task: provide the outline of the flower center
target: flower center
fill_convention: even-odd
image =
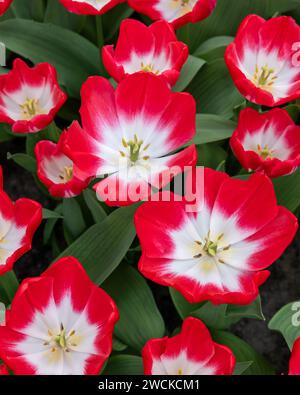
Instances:
[[[27,98],[25,102],[21,105],[20,106],[22,112],[22,116],[24,120],[29,120],[33,118],[35,116],[39,114],[42,114],[42,111],[39,105],[39,101],[36,99],[31,99]]]
[[[73,330],[68,334],[67,334],[65,329],[62,323],[60,325],[60,332],[56,335],[50,330],[48,330],[48,334],[51,340],[44,342],[45,347],[46,346],[52,345],[51,352],[53,353],[59,350],[60,349],[64,351],[65,352],[69,352],[71,346],[73,347],[77,347],[77,343],[75,341],[75,330]]]
[[[73,177],[73,166],[65,166],[63,170],[59,175],[60,180],[64,183],[69,182]]]
[[[265,145],[263,148],[259,143],[257,146],[258,155],[259,154],[263,160],[272,159],[274,154],[274,151],[268,148],[268,145]]]
[[[123,147],[127,149],[127,156],[124,151],[120,151],[120,155],[123,157],[129,157],[131,164],[133,165],[140,159],[140,155],[142,151],[145,152],[150,146],[150,144],[147,144],[147,145],[143,147],[144,141],[139,139],[136,134],[135,134],[133,139],[128,141],[125,140],[125,138],[122,138],[122,143]],[[142,158],[143,160],[147,160],[151,158],[145,154]]]
[[[274,69],[267,66],[268,65],[264,66],[260,67],[260,69],[256,64],[256,68],[254,76],[254,83],[259,87],[261,87],[267,90],[272,88],[273,85],[275,81],[278,77],[275,75],[275,71]]]
[[[190,0],[172,0],[174,5],[176,8],[180,7],[181,9],[182,15],[183,15],[191,11],[192,11],[192,5],[190,5]]]
[[[183,375],[183,371],[180,367],[180,369],[178,369],[177,374],[179,375]]]
[[[204,256],[212,257],[217,259],[219,263],[224,263],[223,259],[218,258],[218,254],[224,251],[225,251],[229,250],[231,246],[230,245],[223,247],[219,247],[219,243],[222,239],[224,235],[224,234],[219,235],[217,239],[217,241],[212,241],[210,238],[210,231],[209,231],[204,243],[200,241],[195,241],[199,253],[193,256],[193,258],[200,258]]]
[[[141,62],[141,70],[146,72],[150,72],[155,74],[157,75],[159,74],[159,70],[155,70],[155,66],[152,64],[144,64],[144,62]]]

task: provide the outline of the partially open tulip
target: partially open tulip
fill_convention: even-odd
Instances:
[[[66,95],[59,87],[55,68],[47,63],[41,63],[32,68],[28,66],[21,59],[16,59],[13,64],[13,68],[8,74],[0,75],[0,122],[8,123],[12,125],[12,131],[16,133],[31,133],[39,131],[46,127],[53,121],[54,117],[66,100]]]
[[[128,75],[140,71],[150,72],[165,79],[171,85],[175,84],[180,74],[180,71],[188,56],[188,47],[183,43],[178,41],[172,28],[166,21],[158,21],[149,26],[149,27],[138,21],[131,19],[127,19],[121,23],[119,37],[115,48],[111,45],[104,46],[102,51],[103,57],[103,62],[107,70],[116,81],[119,81]]]
[[[300,338],[298,338],[295,342],[293,348],[291,357],[289,365],[289,375],[300,375]]]
[[[286,111],[282,109],[274,109],[265,113],[260,113],[250,108],[241,111],[237,128],[230,139],[230,143],[233,151],[237,158],[245,169],[249,171],[259,171],[271,177],[278,177],[289,174],[296,170],[300,163],[300,126],[296,126]]]
[[[65,257],[55,263],[39,277],[29,278],[22,282],[12,302],[10,311],[5,326],[0,326],[0,357],[16,375],[97,375],[111,352],[112,346],[112,334],[114,326],[119,316],[115,303],[104,291],[92,283],[79,262],[74,257]]]
[[[285,16],[273,18],[267,21],[256,15],[249,15],[242,23],[234,40],[227,48],[225,54],[225,60],[234,82],[241,93],[250,101],[262,105],[272,107],[291,101],[300,97],[300,65],[299,56],[300,28],[293,18]]]
[[[146,375],[232,375],[235,364],[235,358],[231,350],[227,347],[214,342],[206,326],[198,319],[190,317],[184,320],[180,334],[173,337],[166,337],[159,339],[152,339],[147,342],[142,352],[144,367],[144,371]]]

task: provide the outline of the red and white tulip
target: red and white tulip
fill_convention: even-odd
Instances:
[[[42,220],[42,208],[40,204],[32,200],[23,198],[19,199],[14,203],[3,190],[2,169],[0,172],[0,275],[8,271],[12,270],[14,263],[23,255],[31,249],[31,243],[34,234]]]
[[[72,257],[61,258],[39,277],[26,279],[21,285],[12,302],[6,325],[0,327],[0,357],[16,375],[94,375],[99,373],[105,361],[111,353],[113,328],[119,316],[115,303],[104,291],[93,284],[78,261]]]
[[[121,81],[115,91],[108,81],[101,77],[90,77],[83,86],[81,93],[82,99],[81,114],[83,129],[76,123],[72,124],[67,134],[65,150],[78,168],[89,177],[93,176],[102,177],[108,173],[109,176],[94,186],[100,198],[110,205],[127,205],[146,198],[151,194],[151,185],[160,188],[169,183],[172,177],[183,171],[185,166],[192,166],[196,164],[197,156],[195,146],[190,146],[182,151],[168,155],[173,152],[192,139],[195,133],[195,102],[192,96],[186,93],[173,93],[169,88],[166,82],[152,74],[140,72],[132,75]]]
[[[234,40],[227,48],[225,54],[225,60],[234,82],[239,90],[249,101],[270,107],[277,106],[296,99],[300,97],[300,63],[299,58],[300,28],[291,17],[283,16],[266,20],[256,15],[249,15],[242,23]]]
[[[144,371],[146,375],[232,375],[235,364],[235,358],[231,350],[227,347],[214,342],[206,326],[198,319],[191,317],[184,320],[180,334],[170,338],[168,336],[161,339],[152,339],[147,342],[142,352],[144,367]]]
[[[163,19],[171,23],[176,29],[190,22],[195,23],[207,18],[213,11],[217,3],[217,0],[151,0],[147,1],[143,0],[128,0],[129,5],[135,10],[150,17],[153,20]]]
[[[46,140],[38,142],[35,147],[35,153],[37,161],[37,174],[39,179],[47,188],[52,196],[60,198],[70,198],[81,194],[81,193],[88,185],[90,179],[83,177],[72,161],[64,152],[64,144],[66,137],[67,131],[64,131],[60,137],[59,144]]]
[[[0,0],[0,16],[2,16],[7,10],[10,6],[13,0]]]
[[[60,0],[61,4],[69,11],[77,14],[90,15],[104,14],[112,8],[126,0]]]
[[[291,357],[289,365],[289,375],[300,375],[300,338],[298,338],[295,342],[293,348]]]
[[[148,278],[162,285],[174,287],[191,303],[195,303],[208,300],[216,304],[248,304],[258,296],[258,287],[266,281],[270,273],[265,269],[278,259],[293,239],[298,227],[297,218],[285,208],[277,205],[273,184],[266,176],[257,173],[246,180],[231,179],[227,174],[208,169],[198,168],[190,177],[186,186],[196,192],[195,208],[191,211],[191,203],[187,201],[169,201],[147,202],[137,209],[135,216],[135,223],[142,250],[142,255],[139,262],[139,270]]]
[[[175,84],[180,74],[180,71],[188,56],[188,47],[183,43],[178,40],[171,25],[164,21],[158,21],[149,26],[149,27],[138,21],[131,19],[127,19],[121,23],[119,37],[115,48],[111,45],[104,46],[102,52],[103,62],[110,75],[118,82],[128,75],[141,71],[149,72],[162,77],[171,85]]]
[[[300,126],[296,126],[286,111],[282,109],[274,109],[266,113],[260,113],[250,108],[241,111],[239,118],[238,126],[230,140],[231,147],[234,153],[244,168],[250,171],[259,171],[264,173],[270,177],[278,177],[289,174],[296,170],[300,163]]]
[[[31,133],[39,131],[46,127],[53,121],[54,117],[66,100],[66,95],[60,88],[57,81],[57,76],[55,68],[47,63],[41,63],[32,68],[28,67],[22,60],[16,59],[13,64],[13,68],[8,74],[0,75],[0,122],[7,123],[12,125],[12,131],[16,133]]]

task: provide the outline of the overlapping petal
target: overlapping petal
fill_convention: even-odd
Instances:
[[[300,375],[300,338],[298,338],[295,342],[293,347],[292,354],[290,359],[289,368],[289,375]]]
[[[232,375],[235,364],[235,358],[231,350],[214,342],[208,330],[202,322],[196,318],[188,317],[183,322],[182,329],[180,333],[172,338],[152,339],[147,342],[142,352],[145,374],[150,375]]]
[[[22,283],[13,300],[8,320],[4,326],[0,327],[0,358],[12,369],[15,374],[31,374],[64,375],[75,374],[84,375],[98,374],[103,364],[110,354],[112,346],[112,334],[113,328],[118,318],[118,311],[113,301],[104,291],[93,284],[78,261],[74,257],[61,258],[39,277],[28,279]]]
[[[99,15],[105,13],[117,5],[125,1],[126,0],[59,0],[64,7],[69,11],[77,14],[88,15]]]
[[[283,252],[293,239],[298,227],[297,218],[286,209],[277,205],[274,189],[268,178],[260,174],[253,175],[247,182],[229,178],[226,174],[207,169],[203,171],[199,167],[191,176],[189,183],[196,192],[194,205],[191,201],[174,199],[170,202],[161,201],[144,203],[136,212],[135,222],[142,249],[142,254],[139,264],[139,270],[148,278],[160,284],[173,287],[183,294],[188,301],[192,303],[208,300],[218,303],[248,304],[258,296],[258,287],[269,277],[269,272],[264,270],[272,264]]]
[[[13,64],[13,68],[8,74],[0,75],[0,122],[8,123],[12,125],[12,131],[16,133],[31,133],[39,131],[47,126],[53,121],[54,117],[66,100],[66,95],[58,85],[56,71],[53,66],[47,63],[41,63],[32,68],[28,67],[21,59],[16,59]]]

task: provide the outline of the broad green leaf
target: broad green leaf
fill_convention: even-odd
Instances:
[[[94,75],[99,73],[99,56],[97,47],[83,37],[76,33],[52,24],[40,23],[31,20],[19,19],[11,19],[0,23],[0,34],[1,40],[6,46],[10,50],[30,60],[34,63],[44,62],[48,62],[57,68],[59,83],[66,87],[68,94],[73,97],[78,97],[81,85],[90,75]]]
[[[113,339],[113,350],[118,352],[122,352],[123,351],[127,348],[128,348],[128,346],[124,344],[118,339],[114,336]]]
[[[196,51],[195,50],[194,56],[197,56],[209,62],[213,61],[215,59],[224,57],[224,53],[227,46],[233,41],[234,37],[226,36],[216,36],[218,37],[213,37],[209,39],[200,45]]]
[[[45,13],[44,22],[54,24],[62,27],[67,29],[79,32],[83,26],[86,20],[86,16],[82,15],[78,15],[70,12],[58,1],[49,0],[47,6]]]
[[[116,303],[120,314],[120,319],[116,324],[114,333],[122,342],[138,351],[140,351],[147,341],[153,338],[159,338],[164,336],[165,329],[163,320],[156,305],[151,291],[145,279],[139,274],[137,270],[127,264],[123,264],[116,270],[112,274],[102,285],[102,286],[113,299]]]
[[[226,119],[216,115],[208,114],[197,114],[196,121],[197,130],[196,135],[191,142],[197,145],[204,144],[217,141],[221,141],[230,138],[237,126],[235,122]]]
[[[63,222],[65,227],[67,231],[73,239],[77,238],[83,233],[86,228],[86,225],[83,216],[81,208],[75,197],[74,198],[63,199],[63,204],[62,208],[63,214]]]
[[[1,326],[4,322],[5,324],[6,313],[6,309],[4,303],[0,302],[0,324]]]
[[[214,305],[209,302],[204,302],[197,304],[189,304],[182,295],[174,289],[170,288],[171,297],[175,307],[182,319],[191,316],[201,319],[207,326],[216,329],[226,329],[243,318],[264,319],[264,317],[262,313],[260,297],[257,298],[252,304],[245,306],[222,304],[224,305]]]
[[[48,127],[38,133],[28,134],[26,138],[26,151],[28,155],[35,156],[34,152],[35,146],[39,141],[45,140],[49,140],[56,143],[59,139],[60,133],[60,129],[56,126],[54,122],[52,122]]]
[[[197,166],[203,166],[211,168],[216,169],[220,163],[224,163],[226,160],[228,155],[226,151],[216,143],[212,143],[208,144],[204,144],[197,146],[198,158]]]
[[[43,208],[43,219],[59,219],[63,218],[63,216],[57,212],[55,211],[50,210],[45,208]]]
[[[37,21],[42,22],[43,20],[45,9],[45,0],[32,0],[28,1],[20,0],[14,0],[11,6],[11,8],[15,16],[15,17],[20,18],[29,19],[33,19]]]
[[[296,301],[285,306],[275,314],[275,315],[271,320],[268,325],[269,329],[277,331],[281,333],[285,339],[290,349],[292,349],[294,343],[297,338],[300,337],[300,301]]]
[[[99,223],[103,221],[107,216],[107,214],[104,209],[103,209],[99,200],[97,199],[96,194],[93,190],[89,189],[86,189],[83,193],[83,195],[85,202],[91,213],[95,223]]]
[[[133,215],[137,206],[133,206],[117,209],[99,224],[94,225],[90,228],[63,252],[59,257],[66,256],[74,256],[82,263],[93,282],[99,285],[110,275],[121,262],[133,241],[135,236],[135,230],[133,222]]]
[[[231,0],[218,0],[216,8],[211,16],[200,23],[187,25],[177,31],[178,38],[185,41],[189,45],[191,54],[195,52],[201,43],[212,37],[219,36],[235,36],[237,30],[240,24],[247,15],[252,14],[256,14],[266,18],[271,18],[276,12],[280,13],[295,9],[299,6],[299,0]]]
[[[43,239],[44,244],[48,244],[48,243],[52,236],[55,226],[57,223],[59,219],[60,218],[54,218],[52,219],[48,219],[46,223],[44,228]],[[56,207],[55,211],[57,214],[62,216],[62,204],[60,204]],[[58,254],[54,254],[55,257]]]
[[[110,41],[113,37],[118,31],[121,23],[123,19],[129,18],[133,13],[135,11],[126,4],[119,4],[109,11],[104,14],[103,17],[103,21],[102,19],[103,25],[104,33],[106,41]]]
[[[246,361],[244,362],[237,362],[234,370],[233,375],[241,375],[245,373],[246,371],[253,363],[252,361]]]
[[[26,154],[20,153],[12,154],[8,152],[7,154],[7,158],[8,160],[12,160],[20,166],[32,173],[35,173],[36,171],[36,160],[32,157]]]
[[[230,348],[233,352],[236,358],[237,363],[245,362],[250,363],[248,362],[252,361],[252,363],[243,374],[248,375],[271,375],[275,374],[274,368],[270,365],[268,361],[255,351],[251,346],[241,339],[231,333],[224,331],[212,331],[212,335],[215,342],[225,345]]]
[[[19,283],[15,274],[13,271],[10,271],[5,273],[0,276],[0,302],[4,304],[5,306],[9,306],[10,305],[19,286]]]
[[[140,356],[128,355],[116,355],[118,356],[113,356],[109,359],[107,364],[102,374],[105,375],[143,375],[143,361]]]
[[[198,58],[194,56],[190,55],[188,58],[181,71],[180,76],[174,88],[174,91],[180,92],[184,90],[190,83],[205,63],[206,63],[205,60]]]
[[[240,95],[233,82],[223,59],[217,59],[210,63],[206,63],[200,70],[187,88],[187,91],[193,95],[196,99],[198,112],[204,113],[221,115],[226,118],[231,118],[233,114],[233,108],[243,102],[244,98]]]
[[[281,177],[273,180],[273,182],[275,189],[277,198],[279,204],[287,208],[293,212],[299,207],[300,203],[300,167],[296,172],[291,175]]]
[[[242,306],[238,305],[227,305],[226,314],[227,317],[232,318],[250,318],[260,320],[265,320],[265,318],[262,309],[260,296],[258,296],[256,300],[250,304]]]
[[[296,124],[297,123],[298,123],[300,112],[300,108],[298,104],[290,104],[287,106],[283,108],[288,112],[290,116]]]

